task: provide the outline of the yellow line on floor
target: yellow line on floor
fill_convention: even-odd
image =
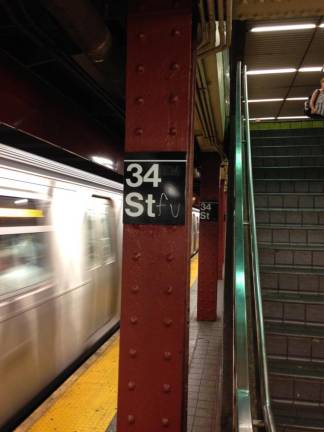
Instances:
[[[190,287],[192,287],[196,280],[198,276],[198,254],[197,254],[192,258],[191,263],[191,272],[190,283]]]
[[[118,371],[119,345],[119,338],[116,339],[97,360],[59,397],[42,417],[28,430],[32,432],[101,432],[105,431],[116,413],[117,405]]]
[[[117,408],[118,370],[119,348],[119,336],[114,338],[113,342],[98,355],[84,370],[76,373],[77,377],[69,381],[63,385],[63,389],[59,389],[47,402],[47,406],[40,417],[29,427],[25,428],[17,428],[17,431],[40,432],[104,432],[116,414]],[[191,261],[190,287],[194,284],[197,278],[198,272],[198,254]]]

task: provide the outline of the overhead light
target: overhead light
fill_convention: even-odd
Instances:
[[[275,120],[275,117],[259,117],[257,118],[250,118],[250,121],[258,121],[271,120]]]
[[[287,98],[274,98],[256,99],[249,99],[248,102],[251,103],[264,103],[271,102],[288,101],[301,101],[308,100],[308,97],[291,97]]]
[[[14,204],[19,205],[26,204],[28,203],[28,199],[17,199],[19,200],[15,200],[14,203]]]
[[[279,120],[283,120],[294,119],[309,119],[309,117],[307,116],[281,116],[276,118]]]
[[[272,74],[291,73],[293,73],[297,71],[297,69],[295,68],[284,68],[280,69],[265,69],[249,70],[247,71],[247,75],[255,75]]]
[[[316,24],[308,23],[310,24],[296,24],[268,26],[260,26],[254,27],[249,31],[254,32],[269,32],[282,31],[301,30],[308,29],[312,29],[316,27]],[[324,28],[324,25],[320,25],[323,26]]]
[[[321,23],[323,24],[319,24],[321,25],[318,27],[323,28],[324,28],[324,23]]]
[[[114,162],[110,159],[104,157],[94,156],[92,158],[93,162],[104,166],[111,169],[114,167]]]
[[[297,72],[297,68],[280,68],[276,69],[263,69],[249,70],[247,71],[247,75],[258,75],[275,74],[292,73]],[[303,67],[298,69],[298,72],[306,73],[307,72],[319,72],[324,71],[324,66],[312,66],[310,67]]]
[[[299,69],[299,72],[321,72],[323,70],[323,66],[313,66],[311,67],[303,67]]]
[[[270,98],[268,99],[249,99],[248,102],[251,103],[268,102],[277,102],[285,100],[282,98]]]
[[[290,97],[285,99],[287,100],[285,101],[301,101],[308,100],[308,97]]]

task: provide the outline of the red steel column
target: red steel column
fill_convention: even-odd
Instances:
[[[212,221],[200,220],[199,249],[198,295],[197,306],[197,319],[201,321],[213,321],[217,319],[217,291],[218,269],[218,261],[219,247],[218,242],[219,232],[218,221]],[[219,195],[219,171],[220,163],[218,154],[214,153],[202,153],[200,196],[200,201],[218,201]]]
[[[148,225],[124,225],[123,264],[118,410],[117,419],[117,432],[155,432],[167,430],[174,432],[186,431],[188,340],[188,302],[190,259],[190,238],[192,183],[192,160],[193,64],[191,0],[143,0],[129,13],[128,24],[127,99],[126,110],[126,152],[187,152],[186,206],[186,224],[176,226]]]

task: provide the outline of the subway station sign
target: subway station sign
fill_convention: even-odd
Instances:
[[[124,209],[123,220],[125,224],[148,224],[171,225],[181,225],[185,223],[185,198],[186,176],[186,154],[175,152],[164,152],[162,153],[129,153],[126,155],[124,171]]]
[[[218,219],[218,202],[216,201],[201,201],[200,204],[200,221],[212,222],[216,222]]]

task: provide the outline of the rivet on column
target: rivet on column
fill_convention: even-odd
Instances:
[[[170,360],[172,356],[171,352],[166,351],[165,353],[164,351],[164,359],[166,360]]]
[[[165,290],[165,293],[168,295],[172,294],[173,290],[173,288],[170,284]]]
[[[141,128],[136,128],[134,132],[135,132],[135,135],[139,136],[143,134],[143,129]]]
[[[163,392],[166,393],[170,393],[171,391],[171,385],[169,384],[163,384]]]
[[[128,384],[128,389],[130,390],[134,390],[136,386],[135,382],[133,381],[129,381]]]
[[[128,415],[127,418],[128,423],[130,424],[134,424],[135,422],[135,416],[133,415]]]
[[[169,101],[170,103],[174,103],[173,104],[178,102],[179,101],[179,97],[176,95],[172,94],[171,96],[170,94]]]
[[[133,285],[131,289],[131,290],[134,294],[138,293],[140,289],[138,285]]]
[[[176,71],[180,69],[180,65],[177,63],[172,63],[170,67],[171,70]]]
[[[161,421],[163,427],[168,427],[170,423],[168,418],[162,418]]]
[[[130,357],[135,358],[137,355],[137,351],[135,349],[131,348],[130,347],[129,352]]]
[[[139,252],[135,252],[133,255],[133,259],[134,261],[138,261],[141,256],[141,253]]]
[[[166,257],[166,260],[170,262],[174,260],[174,255],[172,253],[168,253]]]
[[[179,29],[175,28],[172,30],[172,36],[179,37],[181,35],[181,31]]]
[[[140,40],[144,40],[146,37],[145,33],[141,32],[139,33],[137,34],[139,35],[137,35]]]
[[[132,316],[130,319],[131,324],[135,325],[136,324],[138,323],[138,317],[136,316]]]
[[[143,73],[145,69],[144,66],[145,65],[140,64],[136,66],[136,71],[139,73]]]
[[[163,321],[163,322],[166,327],[170,327],[172,325],[173,321],[171,318],[165,318]]]

